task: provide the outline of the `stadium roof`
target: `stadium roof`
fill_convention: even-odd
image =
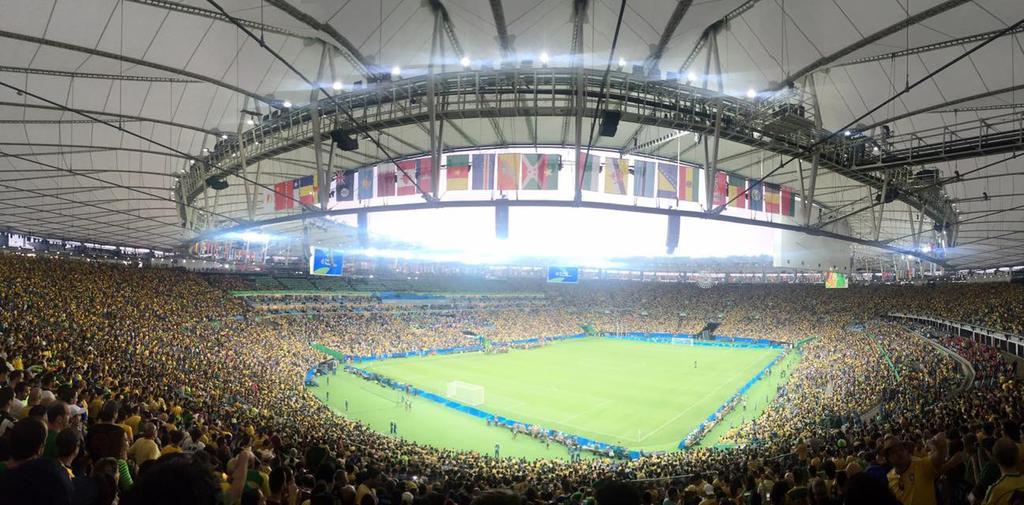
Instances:
[[[195,237],[200,230],[183,229],[176,178],[220,138],[248,129],[249,111],[264,114],[286,101],[299,106],[319,97],[286,63],[332,92],[339,82],[344,93],[376,72],[399,71],[402,79],[427,74],[437,30],[445,50],[440,71],[459,71],[464,57],[473,68],[506,60],[570,68],[579,53],[583,67],[603,72],[616,30],[620,4],[617,0],[233,0],[172,2],[168,0],[9,0],[2,3],[0,70],[0,155],[4,160],[0,182],[0,227],[75,240],[169,248]],[[937,167],[942,202],[955,206],[959,222],[955,244],[945,255],[950,266],[974,268],[1024,264],[1024,177],[1019,149],[1024,146],[1019,94],[1024,92],[1024,51],[1017,26],[1008,34],[999,34],[1024,17],[1020,0],[830,0],[631,1],[625,2],[613,67],[630,73],[633,65],[687,76],[693,71],[700,86],[709,64],[710,87],[736,97],[785,89],[790,82],[803,93],[816,90],[822,128],[834,132],[856,121],[855,134],[889,127],[892,150],[906,149],[911,162],[864,169],[882,180]],[[902,197],[884,206],[871,204],[881,189],[823,166],[812,195],[831,218],[846,218],[856,236],[893,244],[925,243],[929,237],[913,238],[921,226],[931,234],[933,211],[923,221]],[[566,144],[566,118],[536,117],[450,120],[444,147]],[[672,127],[623,123],[615,137],[598,137],[594,147],[673,158],[680,149]],[[723,139],[718,166],[757,180],[790,157]],[[258,176],[261,186],[315,172],[314,150],[307,146],[267,159]],[[379,140],[396,158],[428,152],[431,142],[422,121],[384,128]],[[335,168],[349,169],[383,158],[376,147],[364,141],[358,151],[341,157]],[[204,208],[245,221],[241,189]],[[808,163],[791,163],[765,180],[800,188],[799,169],[809,173]],[[703,148],[678,153],[681,160],[704,164]],[[919,165],[917,147],[933,149]],[[265,47],[248,36],[233,21],[263,40]],[[911,85],[913,89],[875,110]]]

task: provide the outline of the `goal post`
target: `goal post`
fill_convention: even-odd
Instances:
[[[485,391],[483,386],[465,382],[457,381],[452,381],[447,383],[446,388],[446,396],[450,399],[467,405],[474,406],[484,404]]]

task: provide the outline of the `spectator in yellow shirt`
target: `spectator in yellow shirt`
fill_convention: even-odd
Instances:
[[[993,458],[1000,468],[1001,476],[988,490],[983,501],[983,505],[1008,505],[1012,503],[1020,503],[1024,498],[1024,476],[1017,469],[1020,460],[1018,446],[1012,439],[1004,437],[998,440],[993,448],[992,454]]]
[[[136,465],[140,466],[146,461],[158,459],[161,455],[161,451],[156,441],[156,429],[152,422],[145,422],[140,425],[140,437],[128,448],[128,457],[135,461]]]
[[[912,455],[912,447],[901,439],[891,436],[885,439],[881,452],[893,467],[888,475],[889,487],[903,505],[936,505],[935,482],[939,476],[946,457],[947,442],[944,433],[940,433],[932,439],[933,449],[929,458],[920,458]]]

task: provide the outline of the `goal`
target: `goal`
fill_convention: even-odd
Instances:
[[[479,385],[458,381],[447,382],[447,390],[446,395],[448,398],[461,403],[472,406],[480,405],[484,403],[484,387]]]

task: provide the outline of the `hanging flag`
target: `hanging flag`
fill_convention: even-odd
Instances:
[[[729,200],[733,200],[729,204],[730,207],[746,208],[747,195],[743,194],[743,193],[746,188],[746,180],[744,177],[730,174],[728,177],[728,196]]]
[[[415,175],[419,186],[416,191],[419,192],[432,193],[432,158],[427,157],[417,159],[417,165]]]
[[[295,185],[300,203],[304,205],[313,205],[317,203],[318,197],[318,191],[317,178],[314,174],[296,179],[295,181]]]
[[[634,164],[634,195],[644,197],[654,197],[654,187],[656,166],[655,162],[637,160]]]
[[[521,156],[521,181],[520,188],[525,190],[529,189],[536,190],[550,190],[557,189],[557,165],[560,161],[560,157],[556,155],[526,154]]]
[[[339,202],[344,201],[353,201],[355,194],[355,188],[354,184],[355,180],[355,171],[349,170],[344,170],[336,174],[333,195],[334,193],[334,200]]]
[[[358,181],[359,185],[358,192],[358,199],[361,200],[373,199],[374,177],[374,167],[365,167],[358,170]]]
[[[581,177],[577,182],[581,190],[594,191],[598,191],[598,173],[600,170],[600,157],[593,155],[582,154],[586,157],[586,162],[582,164],[578,163],[577,166],[583,166],[583,170],[577,172],[577,177]]]
[[[790,188],[783,186],[781,189],[781,213],[787,216],[794,217],[796,210],[796,196],[794,191]]]
[[[767,213],[778,214],[780,211],[780,186],[776,184],[764,183],[763,199],[764,201],[764,211]]]
[[[446,186],[447,190],[465,190],[469,189],[470,155],[451,155],[447,157],[446,178]]]
[[[607,158],[605,170],[605,193],[611,194],[624,195],[626,194],[629,167],[627,159]]]
[[[657,163],[657,196],[660,198],[678,198],[678,174],[679,170],[677,164],[665,163]]]
[[[396,189],[396,166],[391,163],[384,163],[379,165],[377,171],[377,196],[383,197],[386,196],[394,196]]]
[[[750,181],[750,188],[747,193],[748,205],[748,209],[756,211],[762,211],[764,202],[764,183],[755,185],[755,181]]]
[[[700,170],[697,166],[679,165],[679,199],[687,201],[695,202],[699,201],[698,181]]]
[[[472,177],[472,189],[477,190],[494,190],[495,154],[474,154],[472,157],[471,173]]]
[[[290,180],[277,183],[274,187],[275,197],[274,209],[277,211],[294,208],[294,202],[293,193],[294,182]]]
[[[715,182],[713,198],[713,205],[717,206],[725,204],[728,199],[728,188],[727,173],[719,171],[715,173]]]
[[[520,162],[520,154],[514,153],[505,153],[497,155],[497,190],[514,190],[518,189],[518,185]]]
[[[404,160],[397,163],[399,169],[396,173],[396,195],[403,196],[412,195],[416,193],[416,181],[418,160]]]
[[[276,195],[279,195],[271,188],[264,188],[263,193],[263,202],[260,208],[265,212],[273,212],[274,210],[273,206]]]

